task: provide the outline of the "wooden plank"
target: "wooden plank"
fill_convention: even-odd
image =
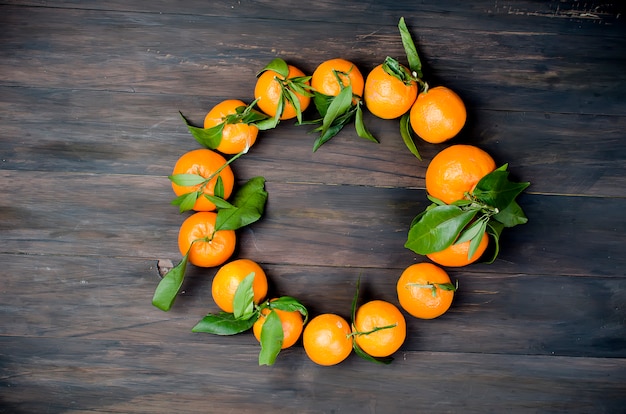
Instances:
[[[174,206],[168,205],[172,197],[167,178],[144,176],[1,171],[0,192],[12,195],[2,203],[3,253],[93,255],[110,257],[177,258],[176,235],[184,216],[180,216]],[[251,227],[240,231],[239,249],[245,256],[264,262],[306,265],[355,266],[382,268],[407,266],[416,256],[403,247],[410,222],[428,203],[423,190],[267,182],[269,198],[264,218]],[[476,270],[511,273],[545,273],[548,268],[557,274],[623,276],[624,258],[621,252],[622,235],[626,230],[622,215],[626,198],[555,197],[524,194],[520,201],[530,219],[528,224],[511,229],[503,234],[501,255],[495,266],[476,265]]]
[[[290,123],[281,124],[277,129],[263,132],[252,150],[233,166],[241,177],[262,175],[272,182],[311,182],[388,187],[424,188],[423,178],[429,161],[436,153],[450,144],[463,143],[478,145],[492,154],[498,164],[509,163],[511,172],[520,180],[532,182],[529,192],[623,197],[626,183],[623,160],[626,155],[626,142],[622,138],[626,117],[565,114],[527,113],[481,110],[469,122],[462,134],[447,144],[434,145],[418,140],[417,144],[423,157],[421,162],[411,155],[400,138],[398,122],[366,116],[366,122],[381,143],[375,144],[357,137],[351,125],[317,152],[312,154],[313,137],[306,126],[295,127]],[[177,112],[181,110],[197,124],[215,103],[206,98],[115,93],[103,91],[76,91],[11,88],[0,88],[0,105],[3,128],[0,143],[4,169],[169,175],[179,155],[200,146],[188,132]],[[108,102],[103,108],[98,102]]]
[[[5,412],[93,412],[126,413],[153,411],[199,412],[209,410],[220,412],[300,412],[307,413],[345,411],[350,412],[385,411],[390,407],[401,412],[462,412],[474,413],[497,412],[559,412],[575,413],[592,412],[607,413],[620,411],[626,401],[623,385],[626,380],[626,361],[622,359],[606,359],[464,354],[429,352],[407,352],[392,365],[385,368],[353,357],[336,367],[318,367],[302,358],[302,352],[286,352],[281,363],[270,368],[246,368],[246,375],[240,375],[236,368],[256,365],[256,352],[250,347],[234,345],[188,344],[169,342],[138,343],[129,341],[69,339],[50,339],[0,337],[2,359],[0,396]],[[227,352],[228,358],[212,358]]]
[[[387,54],[400,57],[404,55],[394,17],[394,25],[342,25],[317,21],[281,21],[281,34],[268,45],[265,34],[273,35],[273,20],[261,19],[234,20],[226,17],[150,13],[106,12],[91,10],[36,8],[30,9],[4,7],[11,16],[0,60],[0,72],[10,74],[2,84],[8,86],[20,86],[116,90],[129,93],[197,93],[205,90],[219,96],[248,95],[253,89],[256,73],[277,54],[311,73],[319,62],[337,55],[354,60],[365,72],[381,62]],[[426,65],[427,80],[434,84],[443,83],[459,91],[470,107],[506,110],[589,113],[600,114],[623,114],[623,103],[619,98],[625,94],[626,82],[621,70],[625,57],[616,51],[624,50],[623,28],[615,36],[596,37],[570,34],[565,41],[554,33],[505,31],[484,25],[480,30],[442,30],[438,28],[419,28],[418,42]],[[75,20],[82,21],[88,31],[76,27]],[[125,38],[123,49],[118,48],[119,36]],[[223,36],[229,41],[213,42],[209,40]],[[25,61],[30,63],[17,71],[13,68]],[[184,40],[174,43],[180,33],[185,33]],[[580,82],[593,77],[593,83]],[[45,62],[45,71],[38,62]]]
[[[165,313],[151,306],[151,298],[159,279],[156,260],[121,258],[2,254],[4,287],[0,293],[0,337],[67,338],[82,338],[92,340],[114,340],[122,342],[200,344],[250,346],[258,351],[258,345],[250,332],[228,338],[192,333],[191,329],[206,313],[219,311],[211,297],[211,280],[216,270],[189,267],[182,290],[171,311]],[[508,274],[449,269],[450,276],[459,282],[460,289],[449,312],[434,320],[419,320],[406,314],[408,333],[407,339],[400,352],[418,351],[609,358],[626,358],[625,325],[626,281],[622,278],[595,276],[571,277],[549,274]],[[270,278],[270,297],[289,295],[299,298],[313,315],[330,312],[350,319],[350,307],[359,276],[362,286],[359,304],[376,298],[398,304],[395,286],[402,269],[289,265],[260,262]],[[217,360],[228,356],[223,352],[210,357]],[[297,344],[299,359],[307,358]],[[241,366],[238,372],[248,372],[246,366]]]

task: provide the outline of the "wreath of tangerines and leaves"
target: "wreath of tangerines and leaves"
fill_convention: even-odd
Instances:
[[[449,204],[429,195],[430,205],[415,217],[409,227],[405,247],[420,255],[436,252],[458,243],[470,241],[469,258],[473,255],[486,232],[495,240],[495,249],[488,263],[494,262],[499,252],[499,239],[503,229],[525,223],[527,219],[516,199],[530,183],[511,182],[506,164],[484,176],[464,198]],[[309,86],[310,75],[288,78],[289,66],[283,59],[275,58],[257,75],[272,70],[280,81],[281,91],[275,114],[268,115],[255,108],[260,97],[248,105],[237,107],[236,112],[223,118],[223,122],[211,128],[196,127],[181,113],[188,130],[201,146],[214,150],[219,145],[225,126],[232,124],[252,125],[262,131],[275,128],[280,122],[282,112],[286,105],[291,105],[296,109],[297,125],[316,125],[312,131],[318,135],[312,147],[314,152],[339,133],[347,124],[354,122],[357,135],[373,142],[379,142],[369,131],[363,121],[363,97],[354,94],[350,84],[344,85],[342,79],[347,73],[335,72],[342,90],[335,96],[323,95]],[[306,307],[296,298],[285,296],[255,304],[252,285],[255,275],[253,271],[243,279],[237,289],[233,300],[234,312],[208,313],[193,327],[191,331],[222,335],[233,335],[249,330],[262,315],[266,318],[261,336],[261,350],[258,364],[272,365],[279,353],[283,339],[281,322],[275,310],[301,313],[305,324],[309,315]],[[172,204],[178,206],[180,213],[192,210],[199,197],[205,197],[215,205],[217,214],[214,232],[222,230],[236,230],[256,222],[262,217],[268,195],[263,177],[252,177],[227,201],[224,197],[224,187],[219,173],[227,166],[248,152],[248,145],[242,151],[232,156],[223,166],[207,177],[193,173],[176,174],[168,177],[171,182],[194,190],[174,198]],[[428,84],[423,80],[422,65],[415,46],[403,18],[398,25],[409,66],[405,67],[393,58],[387,57],[382,64],[383,70],[406,84],[417,83],[421,94],[427,92]],[[171,308],[182,286],[189,257],[188,252],[178,264],[165,274],[155,290],[152,302],[155,307],[167,312]],[[407,111],[400,119],[400,133],[407,148],[416,157],[421,160],[412,131],[410,117]],[[319,116],[311,120],[304,120],[298,94],[312,98]],[[438,289],[456,291],[457,284],[426,283],[419,286],[431,290],[434,297]],[[376,358],[366,353],[352,340],[354,350],[360,356],[373,362],[390,363],[392,358]],[[351,317],[354,324],[359,295],[359,280],[352,303]],[[217,177],[212,194],[205,194],[205,187]],[[371,333],[353,332],[351,336]],[[374,329],[391,329],[393,325]]]

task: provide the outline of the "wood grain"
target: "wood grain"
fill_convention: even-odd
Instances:
[[[343,1],[322,0],[307,8],[297,1],[165,1],[10,1],[0,3],[0,293],[0,413],[278,412],[283,413],[391,412],[474,413],[620,413],[626,404],[626,260],[623,255],[626,200],[626,101],[626,29],[623,6],[614,2],[540,1]],[[453,87],[468,105],[468,123],[454,142],[484,147],[500,164],[507,163],[515,179],[532,183],[519,200],[530,222],[504,233],[498,261],[447,270],[460,287],[450,312],[430,322],[407,316],[409,335],[390,366],[373,365],[353,355],[336,367],[319,367],[308,360],[301,344],[282,352],[273,367],[258,367],[259,346],[250,332],[226,338],[190,332],[204,314],[218,311],[209,294],[214,270],[189,266],[182,289],[170,313],[156,309],[149,303],[159,279],[159,261],[180,261],[176,238],[183,216],[169,203],[173,196],[167,177],[180,154],[199,147],[187,131],[178,110],[198,125],[212,105],[228,97],[250,101],[257,71],[277,55],[311,73],[320,61],[339,56],[355,61],[365,74],[388,55],[404,59],[396,22],[404,15],[418,45],[429,83]],[[410,155],[400,138],[397,120],[385,121],[366,114],[365,121],[381,144],[361,140],[350,127],[314,153],[308,127],[286,122],[262,135],[250,152],[232,165],[239,185],[254,176],[265,176],[269,199],[262,221],[239,231],[236,256],[257,260],[270,276],[270,296],[291,295],[303,301],[313,315],[332,311],[348,318],[358,278],[362,284],[360,302],[379,298],[396,304],[395,283],[405,266],[426,260],[403,247],[410,222],[428,203],[423,180],[429,159],[446,146],[418,142],[423,162]]]

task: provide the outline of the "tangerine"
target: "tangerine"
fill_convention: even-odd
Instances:
[[[197,266],[204,267],[212,267],[221,265],[233,254],[236,244],[236,235],[234,230],[221,230],[215,231],[215,226],[217,214],[213,212],[198,212],[193,214],[184,220],[179,230],[178,239],[179,250],[183,256],[187,254],[189,262]]]
[[[441,143],[450,139],[457,135],[461,130],[465,124],[467,116],[465,105],[461,99],[455,92],[448,88],[443,86],[439,86],[425,90],[419,94],[410,111],[410,123],[412,128],[418,136],[428,143]]]
[[[223,156],[216,152],[209,149],[196,149],[188,152],[182,155],[175,164],[172,175],[183,174],[193,174],[198,175],[206,179],[212,177],[209,181],[193,186],[182,186],[172,182],[172,189],[177,196],[197,191],[201,193],[194,205],[193,209],[196,211],[215,211],[216,205],[203,196],[205,194],[214,195],[218,177],[220,177],[223,184],[225,200],[232,194],[234,183],[234,175],[232,170]],[[217,174],[215,173],[221,169]]]
[[[363,76],[355,64],[345,59],[337,58],[331,59],[321,63],[314,71],[311,80],[311,85],[313,89],[322,94],[330,96],[337,96],[345,86],[352,85],[352,94],[360,98],[363,96],[364,84],[364,80]]]
[[[393,119],[401,116],[410,110],[417,97],[418,91],[418,86],[415,80],[410,80],[406,83],[394,76],[387,73],[383,68],[383,63],[373,69],[367,76],[364,87],[364,101],[369,111],[376,116],[383,119]]]
[[[452,285],[449,276],[442,268],[430,263],[418,263],[410,266],[405,269],[398,280],[396,288],[399,302],[402,308],[414,317],[424,319],[432,319],[442,315],[450,308],[453,298],[455,289],[448,288]]]
[[[219,308],[228,313],[234,313],[234,307],[233,303],[236,291],[239,285],[249,274],[254,273],[254,279],[252,284],[252,288],[254,293],[253,302],[258,305],[266,296],[268,289],[268,283],[266,275],[260,265],[253,261],[248,259],[237,259],[222,266],[215,275],[212,284],[212,295],[213,299]]]
[[[386,357],[397,351],[404,342],[406,337],[406,323],[404,317],[398,308],[394,305],[388,302],[380,300],[374,300],[361,305],[356,313],[354,324],[354,334],[356,343],[363,351],[372,356],[377,357]]]
[[[205,117],[204,122],[204,128],[208,129],[224,123],[221,139],[219,144],[215,149],[224,154],[236,154],[244,151],[250,147],[255,143],[259,129],[254,125],[250,125],[242,122],[228,123],[226,118],[230,115],[237,115],[237,108],[247,106],[242,100],[231,99],[220,102],[209,111]]]
[[[301,70],[294,66],[288,65],[288,74],[285,78],[275,71],[271,70],[265,70],[257,79],[254,92],[255,99],[259,99],[257,103],[258,107],[266,114],[272,117],[276,116],[280,100],[283,96],[283,91],[286,86],[282,85],[284,81],[288,81],[293,78],[304,77],[305,75]],[[284,98],[284,104],[282,112],[279,116],[280,120],[292,119],[297,117],[297,111],[293,104]],[[299,103],[301,112],[305,110],[310,104],[310,97],[292,90]],[[309,86],[309,80],[304,83]]]
[[[303,319],[302,315],[298,310],[292,311],[286,311],[278,309],[273,309],[274,312],[278,315],[282,325],[283,333],[283,340],[281,349],[285,349],[294,345],[301,336],[303,329]],[[261,342],[261,334],[263,326],[266,320],[266,316],[272,309],[268,308],[263,308],[260,316],[254,324],[253,327],[253,333],[257,341]]]
[[[448,246],[448,247],[438,252],[431,253],[426,255],[432,261],[442,266],[453,267],[460,267],[468,265],[475,262],[480,258],[487,248],[489,243],[489,238],[487,233],[485,232],[477,248],[472,257],[469,258],[470,240]]]
[[[308,357],[317,364],[325,366],[335,365],[346,359],[352,351],[352,340],[350,337],[351,331],[350,324],[343,318],[334,314],[321,314],[309,321],[304,329],[303,336],[303,346]]]
[[[458,144],[448,147],[437,154],[430,162],[425,175],[426,190],[432,196],[448,204],[464,198],[466,193],[471,193],[478,182],[486,175],[495,170],[496,164],[492,157],[485,151],[475,146]]]

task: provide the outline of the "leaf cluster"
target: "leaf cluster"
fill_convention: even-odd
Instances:
[[[234,298],[234,313],[223,312],[207,314],[192,328],[192,332],[220,335],[233,335],[245,332],[252,328],[256,321],[260,318],[266,318],[261,331],[260,340],[261,350],[259,354],[259,365],[273,365],[281,349],[284,337],[281,320],[275,310],[280,310],[289,312],[296,311],[300,312],[304,318],[304,324],[308,318],[308,312],[305,306],[295,298],[288,296],[283,296],[271,301],[266,301],[258,305],[253,302],[254,295],[253,284],[255,274],[252,272],[244,278],[237,288]]]
[[[409,230],[405,247],[419,254],[424,255],[440,251],[456,243],[470,241],[470,248],[467,256],[472,258],[486,231],[492,237],[495,243],[495,249],[492,257],[487,263],[492,263],[496,258],[499,252],[499,239],[503,229],[526,223],[528,220],[516,199],[530,184],[529,182],[513,182],[509,180],[508,163],[486,175],[480,180],[471,194],[467,192],[465,198],[449,204],[430,196],[427,196],[433,203],[413,219]]]
[[[253,177],[242,186],[232,198],[231,203],[218,196],[206,196],[217,206],[217,215],[214,233],[221,230],[235,230],[253,223],[259,220],[263,213],[268,195],[264,188],[265,182],[264,177]],[[169,311],[182,285],[188,261],[189,253],[188,251],[179,263],[163,276],[154,293],[152,304],[163,311]],[[200,239],[193,241],[189,249],[197,242],[211,241],[212,235],[205,239]]]

